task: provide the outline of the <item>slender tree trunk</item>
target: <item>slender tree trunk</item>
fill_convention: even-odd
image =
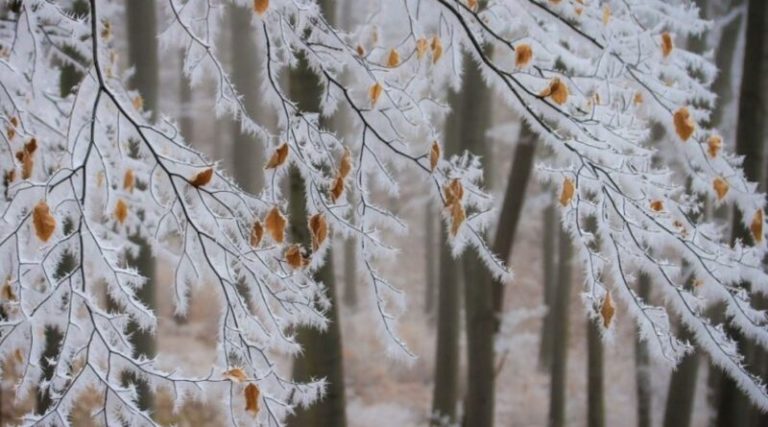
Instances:
[[[437,336],[432,411],[432,425],[442,425],[442,420],[453,425],[456,421],[456,405],[458,401],[460,298],[461,281],[460,274],[460,262],[452,257],[446,228],[440,224],[440,242],[439,248],[440,264],[438,290],[437,325]],[[445,155],[449,156],[457,152],[460,143],[459,132],[462,114],[462,93],[451,92],[447,98],[452,110],[445,124]]]
[[[695,387],[697,379],[699,360],[698,354],[694,353],[687,354],[677,367],[675,372],[672,376],[670,383],[664,418],[664,427],[683,427],[690,426],[691,422],[695,397]],[[680,333],[678,334],[681,340],[686,341],[693,341],[693,335],[682,325],[680,325]]]
[[[297,408],[296,413],[287,420],[287,425],[297,427],[343,427],[347,426],[341,332],[340,327],[338,301],[333,266],[333,254],[329,248],[326,262],[318,271],[315,278],[326,286],[330,307],[327,313],[329,324],[325,333],[314,328],[300,328],[296,338],[303,348],[303,353],[295,358],[293,368],[293,379],[301,382],[325,377],[327,381],[326,394],[322,400],[305,409]],[[292,98],[303,112],[319,112],[320,88],[318,78],[309,68],[305,60],[301,59],[297,67],[290,71],[290,92]],[[290,228],[294,241],[308,246],[311,240],[307,224],[308,215],[305,194],[305,185],[302,177],[296,169],[292,168],[290,175]],[[332,17],[334,13],[333,0],[322,0],[319,5],[327,17]]]
[[[344,302],[349,307],[356,307],[358,303],[357,286],[357,243],[355,239],[349,238],[344,243],[344,280],[345,284],[344,291]]]
[[[467,338],[467,388],[464,400],[464,426],[487,427],[493,426],[494,413],[495,357],[493,341],[497,324],[494,307],[494,287],[486,267],[475,253],[467,251],[463,258],[464,273],[465,319]],[[462,124],[459,133],[463,148],[484,159],[486,152],[485,133],[490,126],[491,118],[490,100],[492,95],[482,79],[478,66],[469,57],[465,57],[466,70],[463,85],[463,93]]]
[[[636,327],[635,340],[635,370],[637,401],[637,411],[638,427],[651,427],[652,421],[652,381],[650,369],[650,357],[648,345],[645,341],[641,340],[639,327]],[[648,302],[650,295],[650,277],[645,274],[641,274],[638,280],[638,295],[643,301]]]
[[[258,116],[260,100],[258,94],[259,53],[255,41],[255,34],[251,26],[252,13],[250,9],[231,4],[229,8],[230,16],[230,44],[232,72],[232,81],[241,94],[243,104],[248,113],[253,116]],[[240,186],[245,190],[251,193],[255,193],[263,187],[263,175],[264,155],[256,138],[243,132],[240,124],[237,120],[233,120],[231,130],[233,137],[232,155],[234,176]]]
[[[588,404],[587,425],[590,427],[601,427],[605,426],[604,372],[604,352],[601,331],[601,327],[596,319],[587,319],[588,343]]]
[[[181,133],[188,145],[194,145],[194,128],[192,116],[192,92],[189,79],[185,75],[184,71],[185,51],[181,49],[180,54],[179,96],[180,109],[179,124]]]
[[[558,289],[555,295],[553,303],[552,332],[553,332],[552,361],[550,368],[551,377],[550,392],[549,427],[563,427],[566,422],[565,406],[567,361],[567,356],[569,336],[569,309],[571,282],[571,246],[570,237],[566,232],[561,230],[559,235],[558,278]]]
[[[543,226],[542,249],[544,297],[544,304],[547,310],[542,321],[542,326],[540,335],[539,366],[541,370],[548,371],[551,363],[552,357],[553,338],[552,321],[554,314],[554,300],[557,289],[557,278],[555,269],[556,263],[556,255],[557,233],[559,225],[557,221],[557,213],[554,202],[550,202],[543,212]]]
[[[737,154],[744,156],[743,169],[747,179],[762,185],[764,173],[764,126],[766,106],[765,93],[767,86],[763,76],[768,70],[767,57],[765,48],[768,5],[764,0],[749,0],[748,4],[743,73],[739,101],[739,117],[737,126],[736,147]],[[724,376],[721,381],[720,399],[717,422],[718,426],[735,425],[745,425],[749,418],[749,405],[746,397],[730,377]],[[750,232],[742,223],[742,217],[738,209],[734,209],[732,227],[734,240],[740,240],[747,244],[753,244]],[[740,338],[743,354],[749,355],[751,344]],[[748,288],[750,284],[746,283],[742,285]]]
[[[431,201],[427,201],[425,208],[425,267],[426,271],[425,278],[426,282],[425,291],[424,312],[430,318],[432,318],[434,311],[435,295],[437,286],[436,281],[436,256],[435,231],[436,221],[438,226],[440,225],[440,215],[436,213]]]
[[[129,61],[135,68],[135,74],[130,82],[131,88],[138,90],[143,99],[144,108],[151,112],[153,121],[157,117],[159,72],[158,65],[158,51],[155,0],[130,0],[125,2],[128,33]],[[140,247],[136,257],[126,256],[128,264],[136,268],[147,280],[143,287],[136,292],[137,298],[151,310],[156,310],[155,281],[155,261],[148,242],[136,234],[130,238]],[[134,324],[130,324],[129,330],[135,349],[135,354],[150,358],[156,355],[156,340],[151,332],[141,330]],[[145,381],[130,379],[137,384],[139,408],[148,409],[152,407],[152,395]]]

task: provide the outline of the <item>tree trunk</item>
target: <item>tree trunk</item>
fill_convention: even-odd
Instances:
[[[345,283],[344,292],[344,301],[347,306],[352,308],[356,307],[358,303],[357,286],[357,241],[353,238],[348,238],[344,243],[344,279]]]
[[[552,362],[550,366],[551,381],[550,388],[550,405],[548,426],[553,427],[563,427],[566,421],[565,406],[567,356],[569,335],[569,309],[571,282],[571,246],[570,237],[566,232],[561,230],[559,235],[558,274],[558,289],[554,296],[552,324]]]
[[[338,302],[333,267],[333,254],[329,247],[325,265],[318,270],[315,278],[326,286],[330,308],[327,313],[329,322],[327,330],[323,332],[315,328],[300,328],[297,333],[297,339],[304,351],[294,359],[293,376],[295,381],[303,382],[324,377],[328,381],[324,398],[308,408],[296,408],[296,413],[286,420],[286,425],[297,427],[343,427],[347,426],[342,347]],[[319,112],[320,88],[318,78],[309,68],[305,60],[301,59],[296,68],[291,69],[289,79],[291,97],[298,105],[302,112]],[[311,240],[307,224],[307,211],[305,195],[305,185],[298,171],[293,167],[290,173],[290,228],[294,241],[309,246]],[[327,17],[333,17],[334,9],[332,0],[322,0],[319,5]]]
[[[543,212],[543,220],[542,255],[543,266],[544,304],[547,310],[542,320],[542,326],[540,336],[539,363],[539,368],[544,371],[549,371],[552,358],[553,337],[552,322],[554,307],[554,300],[557,289],[557,278],[555,269],[556,263],[556,247],[557,233],[559,225],[557,221],[557,212],[554,202],[550,202]],[[551,190],[551,186],[546,187]]]
[[[143,99],[143,107],[150,112],[153,120],[157,117],[159,72],[158,65],[158,51],[155,0],[130,0],[125,2],[128,33],[129,61],[136,69],[130,84],[132,89],[138,90]],[[156,310],[155,286],[155,263],[149,244],[136,234],[130,238],[139,245],[139,252],[136,257],[126,256],[128,264],[136,268],[141,275],[147,278],[147,282],[136,292],[136,296],[150,310]],[[141,330],[132,322],[129,326],[129,331],[136,355],[142,355],[152,359],[156,353],[156,341],[151,332]],[[152,407],[152,395],[145,381],[130,379],[138,385],[138,406],[144,410]]]
[[[440,227],[440,215],[435,210],[431,201],[427,201],[425,208],[425,279],[425,292],[424,311],[428,318],[432,318],[434,313],[434,306],[436,289],[437,287],[435,274],[436,264],[435,223]]]
[[[587,319],[588,343],[588,402],[587,425],[590,427],[603,427],[605,423],[604,375],[604,352],[601,331],[601,327],[596,319]]]
[[[440,264],[438,288],[437,327],[437,336],[432,411],[432,425],[452,424],[456,422],[456,405],[458,401],[458,392],[460,305],[460,262],[452,257],[446,228],[440,223],[440,237],[439,248]],[[449,156],[457,153],[460,143],[459,132],[462,114],[462,93],[451,92],[447,98],[452,110],[446,120],[445,129],[445,155]]]
[[[695,389],[697,378],[699,359],[698,355],[694,352],[686,355],[677,367],[671,378],[666,406],[664,420],[664,427],[685,427],[690,425],[693,411],[693,407],[695,399]],[[693,341],[693,335],[681,324],[679,336],[682,341]]]
[[[255,41],[255,34],[251,27],[252,11],[248,9],[232,4],[229,6],[230,18],[230,45],[232,70],[231,77],[234,84],[242,96],[242,101],[248,114],[254,117],[258,117],[259,107],[259,85],[258,81],[259,67],[259,54]],[[255,137],[245,133],[241,130],[241,125],[237,120],[233,120],[231,130],[233,137],[232,153],[234,177],[238,183],[244,190],[254,194],[263,188],[263,166],[265,162],[263,151]]]
[[[637,401],[637,413],[638,427],[651,427],[652,421],[652,379],[650,369],[650,356],[647,342],[640,339],[640,329],[636,326],[635,341],[635,370]],[[643,301],[647,303],[650,297],[650,277],[645,274],[640,274],[638,281],[638,295]]]
[[[743,72],[741,83],[736,141],[736,153],[744,157],[743,166],[745,177],[752,182],[763,183],[764,160],[763,153],[764,143],[765,99],[766,82],[764,77],[768,69],[765,47],[768,4],[763,0],[748,0],[746,39]],[[717,422],[719,426],[732,425],[745,425],[749,417],[749,405],[746,397],[731,377],[723,376],[721,382],[720,399]],[[734,240],[740,240],[747,244],[752,244],[753,240],[749,231],[742,223],[742,217],[738,209],[734,209],[732,228]],[[743,354],[749,355],[751,344],[740,338]],[[758,307],[764,305],[764,301],[757,301]],[[742,286],[749,287],[747,282]],[[747,363],[751,362],[748,357]]]
[[[494,339],[497,323],[494,307],[494,284],[486,267],[474,252],[467,251],[463,258],[464,274],[465,316],[467,339],[467,364],[468,368],[467,387],[464,403],[464,426],[489,427],[493,426],[494,412],[494,392],[495,366]],[[459,134],[463,149],[484,158],[486,153],[485,134],[491,123],[491,115],[490,102],[492,94],[485,85],[478,66],[469,57],[465,57],[466,66],[463,87],[462,123]]]
[[[194,146],[194,128],[192,114],[193,114],[192,105],[192,91],[190,86],[190,82],[184,72],[185,51],[181,49],[180,54],[179,96],[180,110],[179,121],[180,131],[185,140],[190,146]]]

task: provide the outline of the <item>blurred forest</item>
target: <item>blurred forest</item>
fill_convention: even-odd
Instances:
[[[407,233],[388,237],[404,249],[381,268],[406,295],[400,333],[417,357],[411,361],[391,358],[377,333],[379,320],[372,289],[359,284],[354,242],[335,239],[331,259],[318,273],[333,300],[328,331],[303,330],[298,333],[306,351],[291,364],[295,380],[325,377],[329,383],[325,399],[287,420],[291,427],[463,425],[469,427],[508,426],[766,426],[768,416],[754,409],[731,380],[722,376],[699,350],[687,356],[675,371],[654,362],[638,338],[634,323],[619,304],[607,319],[616,323],[605,340],[598,324],[607,318],[589,319],[582,301],[583,272],[574,258],[568,237],[559,229],[558,189],[535,178],[535,168],[550,155],[543,143],[484,85],[474,64],[467,59],[467,74],[460,91],[450,93],[451,114],[444,124],[445,155],[469,150],[483,157],[486,185],[496,197],[501,220],[491,228],[488,238],[495,252],[508,261],[516,277],[507,287],[495,283],[471,250],[459,259],[452,258],[438,207],[422,195],[427,183],[415,178],[397,199],[384,194],[371,195],[398,213],[411,226]],[[262,170],[266,157],[260,142],[241,132],[239,123],[217,118],[213,111],[214,81],[208,91],[190,91],[182,72],[181,55],[159,57],[156,37],[160,10],[155,0],[125,0],[125,25],[117,25],[116,40],[122,40],[121,66],[136,68],[132,84],[142,95],[145,109],[175,115],[188,142],[222,164],[244,189],[257,193],[264,184]],[[677,42],[708,56],[721,70],[713,86],[720,99],[711,121],[718,126],[729,149],[745,156],[746,175],[766,189],[765,123],[768,82],[768,16],[766,0],[696,0],[704,15],[715,25],[700,37]],[[157,337],[136,335],[136,343],[144,354],[160,354],[162,364],[205,375],[214,360],[219,308],[209,300],[218,297],[214,290],[202,286],[192,297],[188,317],[174,317],[171,266],[160,264],[147,251],[134,262],[153,280],[141,297],[155,307],[160,320]],[[233,81],[243,93],[245,105],[261,123],[277,123],[276,113],[264,107],[257,94],[263,79],[259,35],[250,28],[250,10],[227,4],[225,14],[228,23],[217,44]],[[221,426],[221,415],[207,402],[189,402],[176,414],[170,396],[145,394],[145,404],[163,425]],[[282,82],[304,111],[319,110],[318,80],[300,62]],[[364,19],[368,11],[353,0],[320,0],[327,16],[340,28],[349,28]],[[34,401],[14,402],[11,379],[2,379],[2,425],[11,425],[22,407],[47,405],[44,393]],[[307,235],[300,175],[291,175],[291,233]],[[768,355],[745,339],[740,342],[750,367],[762,375],[768,375]],[[349,111],[341,109],[325,124],[343,137],[348,130]],[[640,296],[661,305],[665,302],[651,292],[647,277],[639,277]],[[710,207],[704,215],[731,217],[734,212]],[[96,404],[85,399],[80,404],[83,415]],[[671,137],[661,132],[653,135],[659,142]]]

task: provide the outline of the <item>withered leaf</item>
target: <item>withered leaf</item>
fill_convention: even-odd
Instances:
[[[129,168],[125,171],[124,175],[123,184],[123,189],[132,194],[135,186],[135,176],[133,170]]]
[[[46,202],[41,200],[33,209],[33,222],[36,234],[41,241],[46,242],[50,239],[54,232],[56,227],[56,221],[50,211],[49,207]]]
[[[265,224],[267,232],[269,233],[273,241],[277,243],[283,243],[285,236],[285,228],[287,223],[286,219],[276,206],[270,210],[265,218]]]
[[[352,170],[352,163],[351,154],[349,150],[345,146],[345,149],[341,159],[338,173],[344,180]]]
[[[255,384],[251,383],[246,386],[244,390],[244,394],[246,403],[246,408],[245,408],[247,412],[252,412],[253,416],[257,415],[260,409],[259,400],[260,396],[260,392],[259,387]]]
[[[713,134],[708,138],[707,143],[707,151],[708,155],[712,158],[716,158],[723,145],[722,139],[719,135]]]
[[[676,132],[680,139],[685,142],[691,137],[695,130],[695,123],[690,115],[687,107],[682,107],[675,111],[673,116],[673,120]]]
[[[615,313],[615,307],[610,292],[607,292],[603,300],[601,307],[600,312],[602,319],[604,328],[609,328]]]
[[[225,377],[233,381],[238,383],[243,382],[247,380],[247,375],[243,369],[239,367],[234,367],[234,368],[227,370],[224,374]]]
[[[313,252],[317,251],[326,239],[328,235],[328,225],[326,219],[322,213],[318,213],[311,216],[308,222],[309,228],[312,235],[312,248]]]
[[[763,209],[758,209],[753,216],[750,226],[750,230],[755,243],[762,243],[764,232],[763,234],[764,213]]]
[[[562,206],[567,206],[570,204],[575,192],[575,185],[572,179],[566,177],[563,182],[561,193],[559,201]]]
[[[341,175],[337,175],[334,179],[331,188],[330,193],[332,202],[336,202],[340,198],[343,193],[344,189],[344,179]]]
[[[269,7],[269,0],[254,0],[253,3],[253,8],[254,12],[261,16],[265,14]]]
[[[440,146],[437,141],[434,141],[431,147],[430,152],[430,169],[433,173],[436,168],[438,163],[441,156],[441,150]]]
[[[454,236],[457,234],[466,217],[465,211],[463,206],[458,200],[450,205],[451,223],[451,235]]]
[[[257,218],[253,224],[251,228],[250,235],[250,245],[255,248],[259,246],[263,238],[264,232],[264,228],[261,222]]]
[[[673,50],[674,46],[672,38],[669,32],[664,32],[661,36],[662,45],[661,45],[664,58],[666,58],[670,55]]]
[[[663,202],[660,200],[655,200],[651,201],[650,206],[651,210],[655,212],[659,212],[663,211],[664,207]]]
[[[371,103],[372,107],[376,105],[380,96],[381,96],[383,89],[382,85],[378,82],[376,82],[370,87],[369,92],[369,96]]]
[[[431,43],[432,57],[432,63],[435,64],[441,59],[443,52],[443,47],[441,39],[435,35],[432,39]]]
[[[521,43],[515,46],[515,66],[518,68],[523,68],[527,66],[531,62],[533,55],[532,49],[530,45],[526,43]]]
[[[190,184],[195,187],[198,188],[207,184],[210,182],[213,176],[213,168],[208,168],[198,173],[190,180]]]
[[[119,224],[123,224],[128,214],[128,206],[123,199],[118,199],[114,211],[114,215]]]
[[[429,47],[429,43],[427,39],[423,37],[419,38],[416,42],[416,55],[418,60],[421,60],[425,55]]]
[[[717,200],[722,200],[727,194],[729,190],[729,185],[727,181],[722,177],[716,177],[713,182],[713,188],[717,196]]]
[[[400,63],[400,56],[398,51],[394,48],[392,48],[389,53],[387,60],[387,66],[391,68],[397,67]]]
[[[460,203],[463,197],[464,191],[463,186],[458,178],[454,178],[445,186],[443,190],[445,201],[445,206],[450,206],[456,203]]]
[[[283,143],[275,150],[264,169],[273,169],[278,167],[284,164],[288,157],[289,152],[289,148],[287,143]]]
[[[567,102],[569,95],[569,90],[566,84],[562,81],[558,77],[553,78],[548,87],[543,90],[539,95],[543,97],[548,97],[554,102],[559,105],[563,105]]]
[[[302,249],[300,245],[296,244],[291,244],[288,248],[285,253],[285,258],[288,265],[295,269],[299,269],[305,267],[309,262],[302,253]]]

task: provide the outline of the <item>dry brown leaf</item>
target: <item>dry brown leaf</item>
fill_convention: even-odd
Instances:
[[[118,199],[115,206],[114,215],[119,224],[123,224],[128,214],[128,206],[123,199]]]
[[[144,102],[142,96],[140,95],[136,95],[132,100],[132,105],[135,110],[140,111],[143,109]]]
[[[651,201],[650,206],[651,210],[655,212],[659,212],[663,211],[664,207],[663,202],[660,200],[655,200]]]
[[[431,43],[432,57],[432,63],[435,64],[439,61],[442,56],[443,52],[443,47],[441,39],[436,35],[432,39]]]
[[[458,178],[454,178],[444,188],[445,206],[451,206],[456,203],[460,203],[463,197],[464,191],[463,186]]]
[[[297,244],[293,244],[285,251],[285,258],[288,265],[295,269],[299,269],[305,267],[310,261],[303,256],[301,246]]]
[[[525,43],[519,43],[515,48],[515,64],[517,68],[523,68],[527,66],[531,62],[533,55],[532,49],[530,45]]]
[[[750,230],[755,243],[761,243],[763,239],[763,234],[764,213],[763,209],[758,209],[753,216],[750,226]]]
[[[469,9],[473,11],[477,11],[479,6],[478,0],[467,0],[467,5]]]
[[[16,170],[14,169],[10,169],[5,172],[4,177],[4,187],[6,187],[6,190],[10,185],[10,184],[14,182],[16,177]]]
[[[17,348],[14,352],[14,358],[16,362],[20,364],[24,362],[24,356],[23,352],[21,348]]]
[[[717,196],[717,200],[722,200],[727,194],[729,190],[729,185],[727,181],[722,177],[716,177],[713,182],[713,188]]]
[[[610,6],[606,4],[603,8],[602,12],[602,20],[604,24],[604,25],[608,25],[609,22],[611,17],[611,10]]]
[[[673,50],[674,46],[672,38],[669,32],[664,32],[661,36],[662,45],[661,45],[664,58],[666,58],[670,55]]]
[[[49,207],[46,202],[41,200],[33,209],[33,222],[36,234],[41,241],[46,242],[50,239],[54,232],[56,227],[56,221],[50,211]]]
[[[643,103],[644,99],[642,92],[638,91],[634,94],[633,101],[635,105],[640,105]]]
[[[267,232],[269,233],[273,241],[277,243],[283,243],[285,236],[285,228],[287,223],[286,219],[277,207],[275,205],[269,212],[265,218],[265,224]]]
[[[429,43],[427,39],[423,37],[419,38],[416,42],[416,55],[418,60],[421,60],[425,55],[429,47]]]
[[[397,67],[400,63],[400,57],[399,53],[396,49],[392,48],[389,53],[387,61],[387,66],[391,68]]]
[[[454,236],[457,234],[461,226],[466,218],[465,211],[462,204],[458,201],[450,205],[451,223],[451,235]]]
[[[263,238],[264,232],[264,228],[261,222],[257,218],[253,224],[251,228],[250,235],[250,245],[255,248],[259,246]]]
[[[344,189],[344,178],[339,175],[334,179],[331,189],[331,198],[334,203],[340,198],[343,193]]]
[[[253,413],[253,416],[256,416],[260,410],[259,400],[260,396],[260,390],[256,384],[251,383],[246,386],[244,390],[244,394],[246,403],[246,411]]]
[[[722,138],[718,135],[713,134],[708,138],[707,145],[707,152],[711,158],[716,158],[723,145]]]
[[[371,102],[371,106],[374,107],[378,101],[378,100],[382,93],[383,89],[382,85],[378,82],[376,82],[370,87],[369,92],[369,98]]]
[[[441,156],[441,149],[439,143],[436,141],[434,141],[431,147],[430,152],[430,169],[433,173],[438,164],[439,160]]]
[[[269,0],[254,0],[253,3],[253,8],[254,12],[261,16],[263,16],[268,9],[269,7]]]
[[[17,299],[10,281],[10,279],[7,279],[4,284],[0,292],[0,298],[4,301],[15,301]]]
[[[213,168],[208,168],[198,173],[190,180],[190,184],[195,187],[198,188],[207,184],[210,182],[213,176]]]
[[[693,134],[695,130],[695,123],[691,117],[687,107],[682,107],[675,111],[673,118],[675,129],[677,134],[684,142],[688,140]]]
[[[265,167],[265,169],[273,169],[278,167],[284,164],[288,157],[289,152],[289,148],[287,143],[283,143],[275,150]]]
[[[320,213],[310,216],[308,223],[310,231],[312,235],[312,248],[313,252],[316,252],[326,239],[328,235],[328,225],[326,220],[323,214]]]
[[[135,186],[135,176],[133,170],[129,168],[125,171],[124,175],[123,184],[123,189],[132,194]]]
[[[344,179],[348,176],[352,169],[352,163],[351,154],[349,150],[345,147],[344,155],[343,153],[340,163],[338,174]]]
[[[600,312],[602,319],[604,328],[609,328],[615,313],[615,307],[610,292],[607,292],[603,300],[601,307]]]
[[[562,206],[568,206],[573,198],[575,191],[575,186],[573,180],[567,177],[563,180],[563,184],[559,201]]]
[[[566,84],[559,79],[560,78],[555,77],[550,83],[548,87],[543,90],[539,95],[543,97],[548,97],[554,102],[559,105],[563,105],[567,102],[569,95],[569,90]]]
[[[235,367],[231,369],[224,372],[224,376],[229,379],[233,381],[238,383],[243,382],[247,380],[247,375],[243,369],[238,367]]]
[[[363,57],[365,56],[365,50],[363,46],[359,44],[356,47],[356,54],[357,52],[358,56]]]

